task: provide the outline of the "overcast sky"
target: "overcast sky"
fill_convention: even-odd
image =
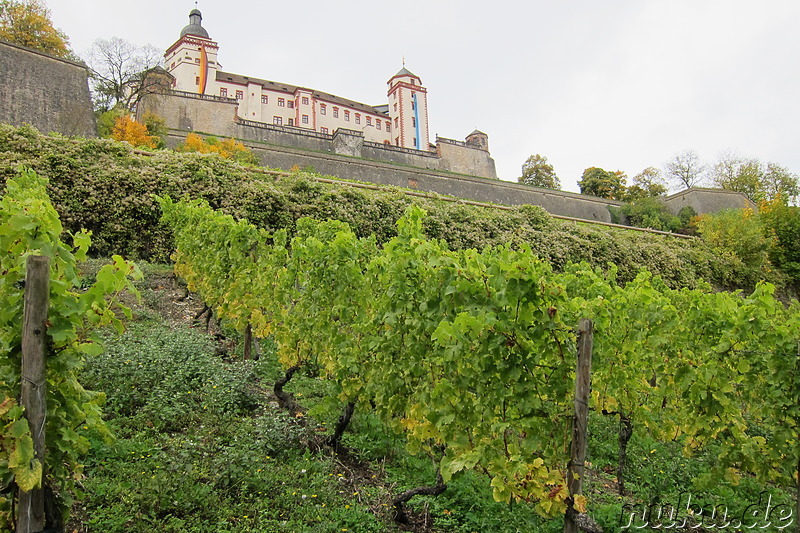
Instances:
[[[527,0],[480,2],[473,0],[412,0],[393,2],[354,0],[287,2],[199,0],[204,26],[220,47],[219,60],[225,71],[313,88],[372,105],[386,103],[386,81],[405,64],[428,87],[430,135],[461,139],[476,128],[488,134],[490,150],[501,179],[515,181],[527,156],[538,153],[547,157],[567,190],[578,191],[576,183],[586,167],[625,171],[631,178],[647,166],[661,167],[678,152],[693,148],[704,161],[712,162],[723,150],[778,163],[800,174],[800,30],[800,0]],[[176,41],[195,1],[149,0],[126,2],[91,0],[47,0],[54,24],[68,35],[74,51],[83,56],[95,39],[119,37],[138,45],[150,44],[163,50]]]

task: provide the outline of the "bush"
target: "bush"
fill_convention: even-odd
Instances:
[[[169,231],[160,222],[160,212],[151,195],[205,199],[213,207],[272,231],[285,227],[291,233],[298,218],[339,219],[349,223],[358,236],[374,235],[382,243],[395,235],[395,223],[409,203],[417,203],[429,213],[424,226],[429,237],[445,240],[451,248],[479,247],[503,243],[528,243],[543,258],[560,269],[569,261],[584,261],[605,269],[610,262],[618,265],[620,281],[632,280],[642,267],[664,278],[670,287],[695,287],[706,281],[719,287],[734,288],[747,285],[737,258],[729,252],[720,252],[700,240],[689,240],[556,220],[539,207],[523,206],[504,211],[432,199],[412,198],[391,187],[376,191],[320,183],[303,173],[277,180],[254,169],[240,166],[236,162],[208,155],[162,151],[150,157],[135,154],[129,145],[101,139],[74,140],[42,135],[29,127],[0,126],[0,182],[13,175],[18,164],[29,166],[50,180],[49,191],[66,229],[73,232],[85,227],[93,233],[94,253],[106,257],[118,252],[132,258],[166,263],[173,248]]]
[[[766,235],[759,217],[751,208],[724,210],[712,215],[705,215],[699,218],[697,222],[698,230],[704,240],[721,251],[730,251],[740,263],[740,276],[745,282],[745,287],[752,287],[760,280],[767,278],[771,267],[769,260],[771,241]]]

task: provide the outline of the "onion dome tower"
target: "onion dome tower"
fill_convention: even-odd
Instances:
[[[175,79],[174,89],[187,92],[202,94],[211,94],[215,92],[216,72],[220,66],[217,61],[219,45],[210,38],[208,32],[202,25],[202,13],[197,9],[193,9],[189,14],[189,23],[181,30],[179,39],[167,49],[164,56],[166,69]]]

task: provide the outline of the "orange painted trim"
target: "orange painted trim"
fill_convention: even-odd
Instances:
[[[200,75],[199,94],[205,94],[206,87],[207,83],[208,73],[208,59],[206,51],[205,46],[200,46]]]

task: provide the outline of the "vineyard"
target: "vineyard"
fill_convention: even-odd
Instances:
[[[641,441],[682,451],[683,457],[710,456],[709,467],[695,474],[692,485],[714,499],[714,487],[755,483],[785,495],[769,518],[773,527],[788,526],[800,510],[800,495],[791,507],[784,497],[800,487],[800,305],[779,302],[772,285],[760,282],[750,294],[711,291],[706,284],[684,289],[644,270],[633,276],[620,276],[616,269],[568,261],[556,269],[524,243],[456,248],[425,235],[426,211],[411,203],[389,238],[358,235],[346,222],[300,218],[292,229],[269,230],[211,208],[205,200],[174,200],[164,195],[154,200],[174,243],[174,272],[203,303],[203,311],[222,323],[228,337],[241,340],[240,369],[252,381],[258,347],[268,345],[257,365],[270,365],[271,395],[286,413],[280,422],[240,430],[234,440],[266,442],[273,426],[290,435],[300,431],[285,420],[307,420],[325,436],[315,441],[343,457],[353,453],[352,420],[373,424],[373,433],[389,436],[428,477],[421,486],[387,487],[385,515],[375,512],[353,524],[342,518],[311,531],[381,531],[390,522],[413,524],[416,500],[443,496],[466,483],[497,504],[533,511],[541,520],[596,516],[608,531],[622,516],[609,518],[592,496],[570,491],[571,454],[580,320],[593,323],[590,424],[617,433],[605,455],[617,457],[613,478],[618,495],[626,496],[626,481],[638,479],[628,447]],[[88,233],[74,233],[72,246],[61,242],[63,227],[47,193],[47,181],[27,170],[7,180],[1,215],[2,270],[0,330],[4,347],[1,470],[7,483],[1,510],[13,521],[15,493],[49,488],[65,516],[90,483],[81,461],[88,453],[94,473],[111,470],[105,458],[128,445],[141,460],[168,449],[198,408],[217,418],[246,415],[266,402],[217,359],[158,359],[146,376],[135,371],[150,364],[140,353],[151,342],[172,353],[169,343],[140,331],[139,349],[115,348],[128,308],[119,304],[122,292],[133,291],[138,268],[119,257],[93,274],[93,283],[78,276],[91,241]],[[20,366],[25,260],[34,254],[51,258],[45,460],[33,452],[34,435],[16,401],[25,382]],[[110,374],[138,376],[133,384],[106,390],[115,428],[126,432],[133,421],[167,433],[145,453],[130,443],[116,445],[100,411],[106,395],[83,388],[84,368],[87,379],[106,388]],[[213,478],[216,489],[243,497],[260,472],[283,468],[261,448],[238,473],[219,463],[197,479]],[[172,509],[142,524],[164,529],[161,521],[202,513],[199,509],[176,510],[181,486],[156,490],[170,495],[154,507]],[[311,381],[318,388],[312,411],[292,388]],[[103,530],[132,530],[132,517],[108,518]],[[168,484],[169,473],[142,471],[140,475]],[[101,500],[116,489],[94,486],[91,497]],[[241,511],[229,530],[238,531],[251,515]],[[139,400],[161,390],[158,403]],[[175,379],[182,389],[166,388]],[[175,364],[176,375],[163,373]]]
[[[645,271],[624,286],[616,283],[614,272],[604,273],[576,263],[557,274],[524,246],[514,249],[507,246],[451,251],[441,241],[429,240],[422,233],[424,211],[412,206],[398,223],[398,235],[380,248],[372,238],[357,238],[345,223],[301,220],[291,242],[281,230],[273,235],[214,211],[202,202],[178,202],[160,199],[165,219],[175,230],[175,269],[219,317],[258,337],[274,336],[286,374],[281,389],[298,369],[306,368],[334,384],[331,400],[346,409],[331,441],[336,444],[353,409],[369,409],[391,430],[402,434],[410,453],[427,455],[437,464],[438,480],[426,493],[442,492],[454,475],[473,469],[485,474],[496,501],[530,502],[544,517],[564,513],[569,505],[585,512],[586,498],[567,492],[568,441],[574,383],[575,330],[580,318],[590,318],[595,324],[591,409],[620,420],[618,481],[624,492],[626,446],[634,430],[647,432],[660,441],[681,441],[688,456],[712,442],[720,448],[715,476],[732,479],[746,472],[787,487],[797,484],[800,459],[800,407],[796,400],[800,385],[800,307],[787,308],[773,297],[774,287],[761,283],[750,296],[671,288]],[[394,501],[400,517],[404,499]]]

